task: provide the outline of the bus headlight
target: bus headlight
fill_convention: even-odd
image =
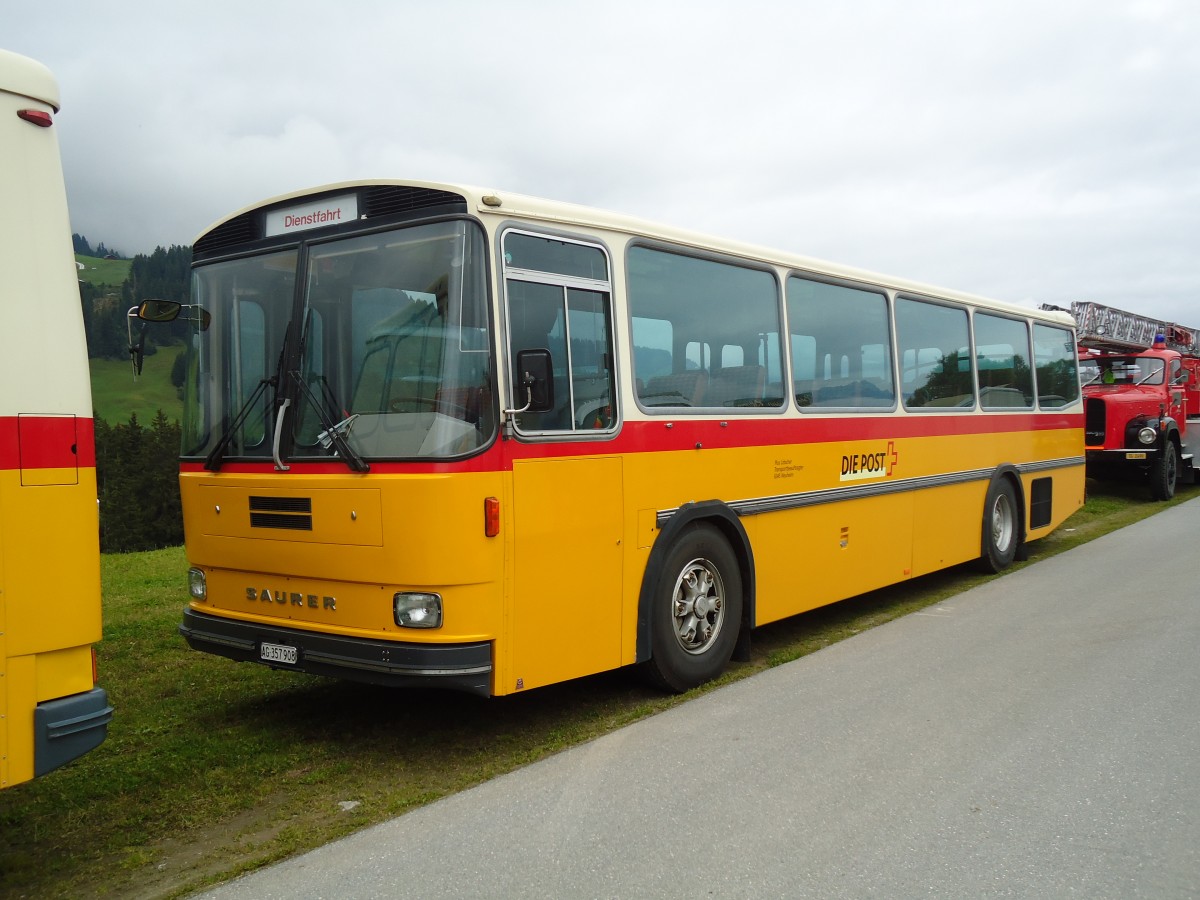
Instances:
[[[413,628],[436,628],[442,625],[442,598],[437,593],[407,592],[397,592],[393,599],[395,623],[399,626]]]
[[[1156,429],[1150,426],[1145,426],[1138,430],[1137,437],[1140,443],[1147,445],[1153,444],[1156,441],[1157,433]]]
[[[188,573],[189,592],[192,598],[199,601],[206,601],[207,595],[206,576],[202,570],[195,568],[189,568]]]

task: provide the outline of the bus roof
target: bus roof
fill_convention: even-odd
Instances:
[[[50,106],[57,112],[60,107],[59,92],[56,79],[46,66],[30,58],[5,50],[0,50],[0,90],[26,97]]]
[[[284,194],[252,204],[216,221],[197,236],[197,240],[222,224],[254,210],[310,196],[377,185],[415,187],[450,192],[464,197],[469,207],[482,215],[531,220],[556,225],[614,232],[721,253],[765,264],[779,265],[901,291],[977,305],[1074,327],[1076,321],[1066,312],[1046,311],[856,268],[796,254],[732,240],[596,208],[470,185],[393,179],[369,179],[326,184]]]

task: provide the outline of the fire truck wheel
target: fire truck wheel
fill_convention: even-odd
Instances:
[[[982,527],[982,541],[983,551],[980,561],[981,568],[988,573],[998,573],[1014,561],[1020,540],[1016,495],[1011,482],[1006,478],[998,478],[990,485],[986,499]]]
[[[733,652],[741,622],[742,582],[737,560],[727,541],[717,528],[703,523],[691,526],[683,533],[668,554],[653,597],[652,624],[652,657],[644,666],[644,674],[655,686],[679,693],[713,679],[723,671]]]
[[[1172,499],[1175,494],[1179,471],[1179,464],[1175,446],[1172,440],[1166,438],[1162,451],[1152,464],[1150,470],[1150,486],[1153,499],[1163,501]]]

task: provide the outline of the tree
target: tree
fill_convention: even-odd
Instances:
[[[125,286],[128,290],[129,307],[148,299],[161,299],[187,303],[190,295],[192,251],[190,247],[173,244],[170,248],[157,247],[149,256],[140,254],[134,257]],[[168,325],[158,325],[148,333],[147,345],[157,344],[161,346],[187,339],[188,325],[183,317]]]
[[[179,497],[177,460],[181,428],[159,411],[149,429],[142,426],[134,413],[127,424],[111,426],[102,420],[96,419],[97,478],[100,504],[101,548],[103,552],[129,552],[178,545],[183,541],[182,517]]]
[[[129,275],[119,287],[97,286],[81,281],[80,287],[89,358],[128,359],[128,333],[127,310],[147,299],[164,299],[187,303],[190,290],[191,248],[174,244],[169,248],[157,247],[151,255],[138,254],[132,261]],[[173,323],[156,325],[147,330],[143,355],[152,356],[158,347],[187,340],[188,324],[183,317]],[[110,252],[102,243],[93,251],[86,238],[80,235],[72,235],[77,253],[99,255]]]
[[[80,294],[89,358],[124,359],[128,357],[128,334],[125,319],[125,313],[128,307],[118,295],[106,292],[105,288],[84,282],[79,284]]]

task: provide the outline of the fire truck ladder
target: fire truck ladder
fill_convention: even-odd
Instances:
[[[1076,321],[1078,342],[1080,346],[1098,350],[1121,352],[1144,350],[1152,346],[1157,336],[1162,335],[1167,347],[1188,356],[1200,357],[1200,329],[1194,329],[1091,302],[1072,302],[1070,312]],[[1043,309],[1061,309],[1044,303]]]

